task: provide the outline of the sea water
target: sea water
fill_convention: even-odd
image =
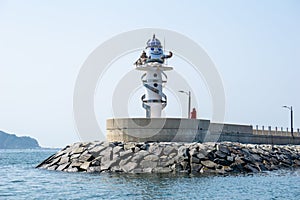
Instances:
[[[257,174],[218,176],[208,176],[181,174],[115,174],[103,173],[99,174],[79,173],[70,173],[37,169],[34,167],[58,150],[50,150],[40,149],[38,150],[0,150],[0,199],[52,199],[50,200],[59,199],[300,199],[300,170],[283,170]]]

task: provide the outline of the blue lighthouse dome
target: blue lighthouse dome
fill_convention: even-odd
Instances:
[[[148,40],[147,43],[147,47],[146,48],[156,47],[157,48],[162,48],[161,42],[156,38],[155,39],[155,34],[153,34],[153,38]]]

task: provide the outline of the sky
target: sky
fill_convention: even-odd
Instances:
[[[144,28],[156,28],[173,30],[190,38],[202,47],[213,61],[222,79],[226,98],[226,109],[225,122],[255,125],[289,127],[289,111],[281,107],[285,105],[292,105],[294,110],[294,128],[300,128],[300,98],[298,78],[300,73],[300,2],[296,0],[252,0],[246,1],[230,0],[190,1],[183,3],[179,1],[86,1],[30,1],[0,0],[0,130],[20,136],[26,135],[36,138],[42,147],[61,147],[80,140],[77,132],[73,114],[73,95],[76,79],[83,64],[90,54],[100,45],[114,36],[127,31]],[[204,94],[198,105],[199,117],[208,119],[212,116],[209,108],[209,95]],[[105,119],[110,113],[101,113],[96,110],[99,126],[105,131]],[[122,67],[122,61],[130,60],[134,56],[130,55],[115,62],[112,67]],[[167,113],[173,111],[172,115],[183,115],[171,102]],[[183,62],[175,58],[172,64],[182,70]],[[144,115],[140,105],[136,105],[138,112],[134,112],[134,107],[129,108],[132,113]],[[95,110],[101,99],[100,90],[95,95]],[[120,78],[112,73],[107,78],[116,81]],[[140,94],[133,94],[132,99],[137,98]]]

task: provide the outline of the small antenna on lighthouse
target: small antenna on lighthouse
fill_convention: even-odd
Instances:
[[[164,44],[163,47],[164,45],[163,49],[164,47],[163,52],[164,54],[165,52],[166,47],[165,42],[165,36],[164,38]],[[168,62],[166,58],[165,61],[166,59],[165,64],[168,65]]]

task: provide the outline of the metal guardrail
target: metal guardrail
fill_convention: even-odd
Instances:
[[[268,129],[265,129],[265,128],[263,125],[260,130],[257,124],[255,129],[253,129],[253,134],[258,135],[265,135],[282,136],[288,136],[292,137],[292,135],[288,128],[287,128],[284,130],[282,126],[279,130],[278,127],[274,127],[276,128],[274,129],[273,130],[271,126],[268,126]],[[300,130],[299,128],[294,132],[293,133],[294,137],[300,137]]]

